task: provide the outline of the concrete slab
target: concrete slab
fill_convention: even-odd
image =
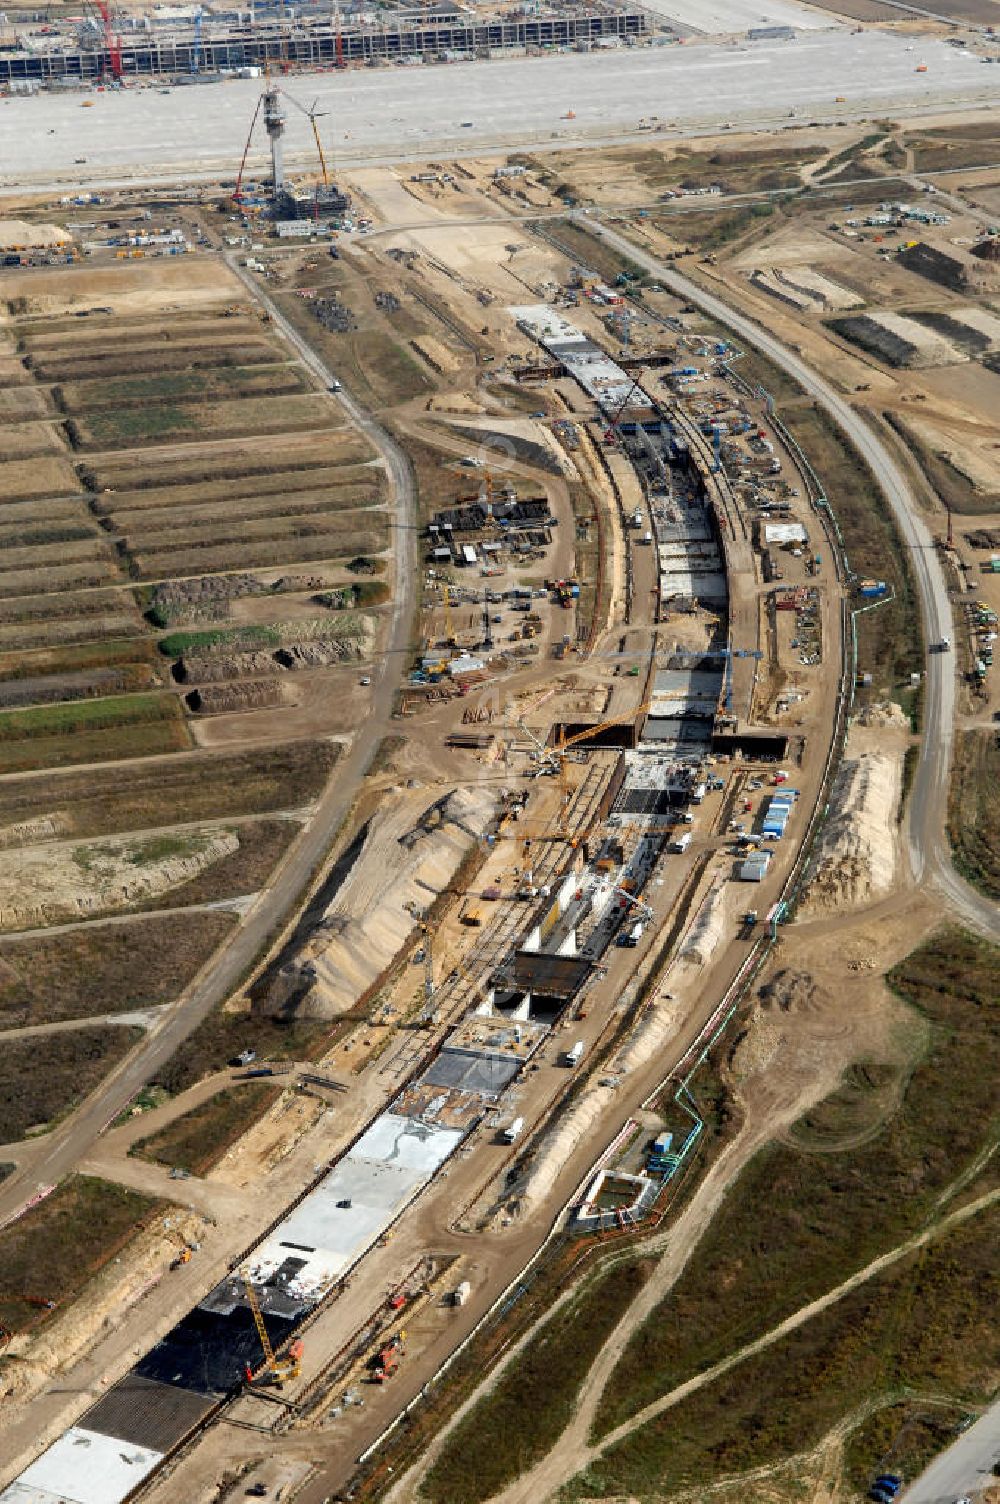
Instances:
[[[161,1453],[78,1427],[72,1427],[39,1457],[0,1497],[4,1504],[120,1504],[149,1474],[162,1459]]]

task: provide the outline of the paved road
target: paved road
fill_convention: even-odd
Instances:
[[[917,53],[908,38],[870,30],[859,33],[836,29],[782,41],[699,43],[683,47],[641,47],[450,65],[445,76],[439,67],[359,69],[298,75],[288,83],[291,93],[324,111],[324,146],[338,168],[370,164],[380,156],[423,159],[467,147],[482,153],[584,141],[591,145],[633,133],[643,117],[655,116],[682,132],[716,130],[721,119],[758,129],[787,124],[788,118],[851,121],[875,114],[894,117],[995,104],[994,69],[984,68],[971,49],[950,48],[942,38],[922,38]],[[260,90],[259,81],[230,80],[162,93],[152,86],[88,95],[94,106],[84,112],[80,92],[57,91],[0,102],[0,186],[99,183],[131,174],[137,181],[172,172],[176,180],[207,169],[234,179]],[[286,133],[286,159],[317,165],[308,123],[292,110]],[[265,162],[266,138],[261,130],[248,160],[252,173]],[[926,73],[915,73],[918,61],[928,64]]]
[[[761,326],[593,217],[586,221],[591,231],[656,277],[659,282],[723,323],[788,373],[820,404],[852,441],[878,479],[911,557],[926,640],[930,644],[955,635],[946,581],[940,559],[910,483],[886,445],[829,382]],[[923,738],[908,809],[907,834],[910,861],[915,879],[929,882],[939,889],[967,924],[1000,942],[1000,910],[961,879],[954,870],[944,825],[954,733],[956,674],[954,653],[927,653]]]
[[[214,958],[178,1004],[169,1009],[132,1056],[54,1132],[26,1147],[17,1172],[0,1185],[0,1222],[19,1209],[38,1186],[55,1184],[78,1165],[110,1121],[119,1114],[194,1028],[241,983],[269,937],[293,912],[310,878],[325,858],[348,812],[376,747],[390,727],[396,684],[390,665],[401,662],[409,641],[417,571],[414,484],[407,456],[395,441],[345,392],[337,399],[349,418],[370,439],[384,459],[393,485],[395,506],[394,595],[388,649],[373,670],[372,707],[306,827],[272,884],[259,895],[232,939]],[[248,273],[234,264],[233,269],[316,376],[328,387],[333,376]]]
[[[993,1465],[1000,1457],[1000,1402],[998,1402],[967,1431],[933,1461],[926,1471],[901,1497],[908,1504],[952,1504],[966,1495],[975,1499],[988,1483],[998,1483],[992,1474]]]

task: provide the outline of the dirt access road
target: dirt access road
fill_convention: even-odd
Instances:
[[[202,1020],[232,992],[250,970],[265,944],[294,912],[317,868],[323,863],[348,813],[376,748],[391,726],[396,684],[388,665],[402,662],[409,642],[417,573],[414,481],[405,452],[353,399],[340,392],[338,400],[350,422],[368,437],[384,459],[393,490],[395,525],[393,610],[386,651],[374,672],[371,707],[346,757],[339,763],[312,816],[267,888],[261,892],[232,938],[131,1055],[63,1124],[27,1151],[17,1171],[0,1187],[0,1225],[19,1213],[37,1189],[57,1184],[85,1158],[100,1135]],[[327,390],[334,376],[291,327],[249,274],[233,263],[232,269],[254,298],[265,306],[272,321]]]
[[[660,283],[730,328],[789,374],[826,410],[867,462],[886,497],[911,558],[921,609],[925,639],[928,646],[954,635],[948,591],[940,559],[912,487],[886,445],[832,385],[771,334],[715,296],[591,216],[584,220],[590,231],[655,276]],[[924,733],[907,812],[907,841],[914,880],[928,882],[943,892],[964,923],[1000,942],[1000,910],[961,879],[953,867],[945,826],[956,704],[956,672],[953,652],[927,652]]]

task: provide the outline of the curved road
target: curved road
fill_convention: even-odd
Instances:
[[[347,394],[340,392],[337,399],[352,423],[368,437],[384,459],[394,492],[395,524],[393,612],[388,646],[373,669],[373,703],[347,755],[340,761],[311,818],[283,865],[246,915],[231,941],[218,953],[179,1000],[116,1071],[56,1131],[26,1147],[18,1168],[0,1187],[0,1225],[19,1212],[37,1189],[54,1186],[84,1159],[108,1123],[119,1114],[194,1028],[242,982],[270,936],[293,912],[316,868],[322,863],[349,812],[358,787],[379,742],[390,727],[396,685],[388,665],[402,660],[409,643],[416,570],[416,533],[414,525],[414,483],[408,459],[396,441]],[[245,269],[231,263],[231,269],[269,313],[275,325],[326,389],[334,377]]]
[[[814,371],[805,361],[760,325],[595,218],[572,215],[586,224],[590,231],[656,277],[657,281],[718,320],[788,373],[825,410],[863,456],[882,489],[911,558],[927,644],[954,636],[951,608],[941,560],[906,475],[885,444],[832,385]],[[915,881],[927,880],[942,892],[967,925],[1000,942],[1000,909],[973,889],[954,871],[945,823],[954,732],[956,670],[953,652],[927,653],[924,713],[924,732],[907,814],[907,833],[910,861]]]

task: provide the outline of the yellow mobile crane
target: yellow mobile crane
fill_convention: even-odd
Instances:
[[[244,1277],[243,1282],[246,1298],[264,1351],[263,1379],[274,1383],[278,1388],[282,1388],[286,1380],[294,1380],[300,1376],[303,1346],[298,1339],[290,1345],[288,1355],[282,1358],[276,1357],[267,1332],[256,1291],[248,1279]],[[254,1370],[248,1362],[245,1370],[248,1383],[254,1380]]]

